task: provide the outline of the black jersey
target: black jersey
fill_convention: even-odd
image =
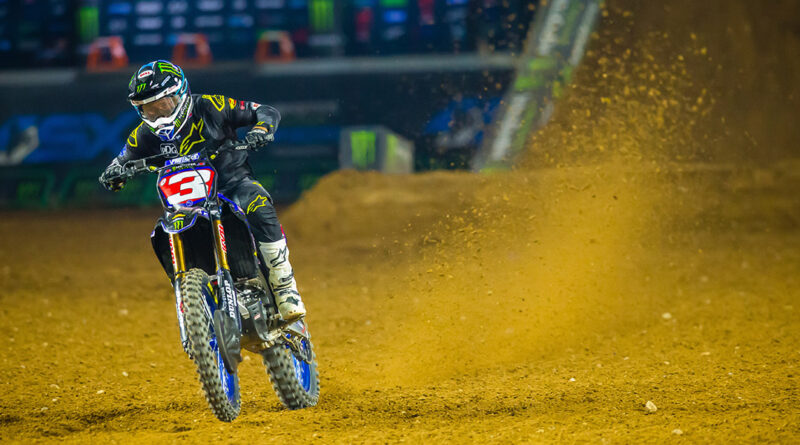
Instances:
[[[248,101],[240,101],[220,95],[206,95],[192,94],[193,108],[187,120],[173,141],[164,142],[157,136],[142,122],[131,132],[123,149],[114,161],[122,165],[127,161],[162,154],[172,157],[183,156],[194,153],[202,149],[216,149],[227,140],[236,140],[236,128],[251,125],[260,124],[274,133],[278,127],[281,114],[273,107]],[[219,175],[218,184],[221,189],[228,183],[252,174],[252,170],[247,161],[248,153],[242,150],[228,150],[219,154],[212,162]]]

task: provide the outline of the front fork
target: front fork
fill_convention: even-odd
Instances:
[[[217,267],[218,287],[218,294],[220,301],[218,309],[222,309],[223,313],[236,320],[239,319],[237,298],[235,292],[228,262],[224,228],[221,223],[220,214],[211,214],[211,221],[215,250],[214,248]]]
[[[184,251],[181,237],[179,233],[169,233],[169,243],[173,269],[175,278],[174,281],[174,290],[176,309],[180,332],[181,342],[186,353],[191,357],[192,353],[189,347],[188,336],[186,330],[182,305],[182,300],[180,292],[183,275],[186,271]]]
[[[242,328],[236,293],[228,262],[224,229],[219,211],[210,212],[217,268],[217,295],[219,299],[219,305],[213,315],[213,323],[219,349],[228,372],[234,373],[242,359],[240,341]],[[175,286],[176,306],[182,342],[186,350],[188,344],[184,321],[181,308],[180,281],[186,270],[184,251],[181,237],[179,233],[170,233],[169,238],[173,267],[175,274]]]

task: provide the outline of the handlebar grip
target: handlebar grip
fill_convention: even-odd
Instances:
[[[255,150],[256,147],[251,143],[244,140],[227,140],[216,150],[212,154],[212,160],[218,154],[224,151],[231,150],[235,150],[239,151],[246,150]]]
[[[219,148],[229,150],[227,149],[240,150],[250,150],[254,148],[252,144],[244,140],[229,140]]]
[[[125,179],[129,179],[135,176],[140,173],[154,171],[155,167],[147,165],[147,159],[139,159],[126,162],[123,166],[123,170],[121,174],[120,173],[120,178]]]

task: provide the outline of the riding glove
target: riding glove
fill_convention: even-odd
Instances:
[[[254,125],[250,131],[245,135],[245,140],[256,149],[263,147],[274,140],[274,136],[270,128],[265,123],[260,121]]]
[[[107,190],[116,192],[122,189],[125,185],[126,181],[121,178],[123,172],[123,168],[116,159],[106,168],[99,178],[99,181]]]

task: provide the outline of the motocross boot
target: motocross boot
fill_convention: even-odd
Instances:
[[[292,267],[289,261],[289,253],[285,238],[275,242],[259,242],[259,248],[269,270],[268,282],[274,294],[281,317],[287,321],[293,321],[305,316],[306,310],[296,286]]]

